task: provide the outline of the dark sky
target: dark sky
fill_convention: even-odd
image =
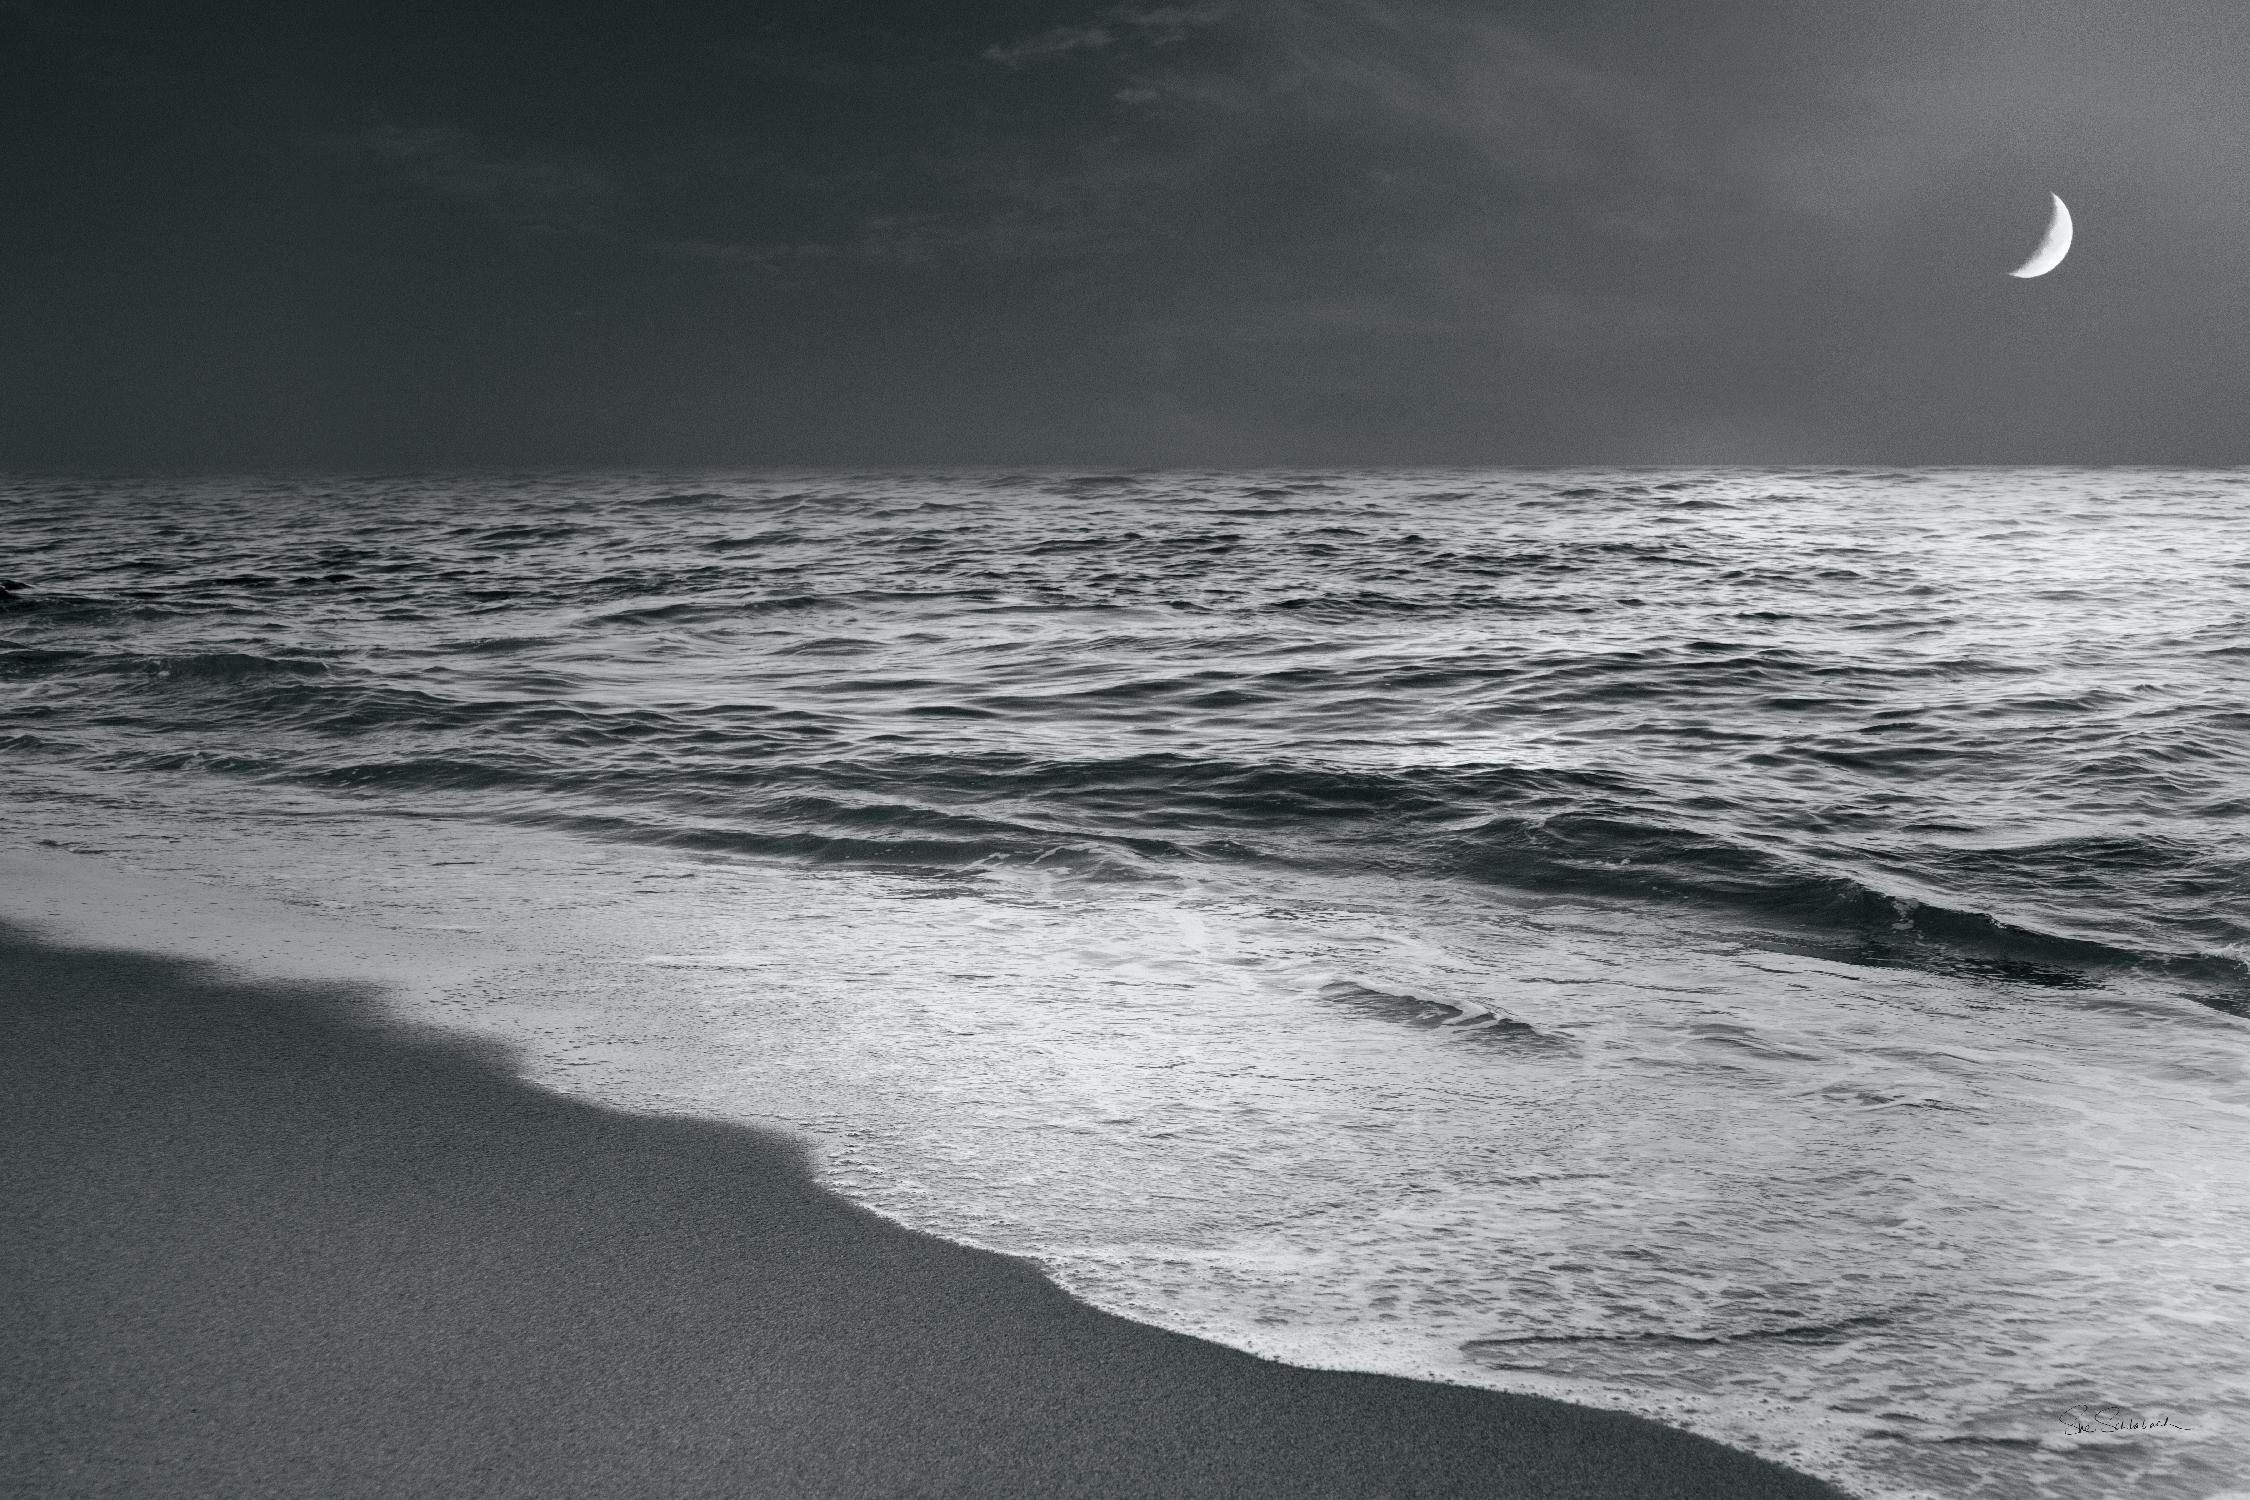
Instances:
[[[792,0],[554,4],[7,0],[0,27],[0,467],[114,469],[609,464],[1231,464],[1653,462],[2250,462],[2250,8],[2236,0],[1823,0],[1190,0],[1105,6],[1048,0]],[[2077,214],[2077,250],[2045,280],[2007,278],[2043,229],[2051,190]]]

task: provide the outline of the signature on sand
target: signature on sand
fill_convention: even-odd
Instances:
[[[2120,1407],[2105,1404],[2085,1403],[2068,1408],[2061,1416],[2068,1433],[2075,1435],[2108,1432],[2124,1432],[2166,1429],[2185,1432],[2194,1430],[2173,1421],[2168,1414],[2151,1419],[2137,1416]]]

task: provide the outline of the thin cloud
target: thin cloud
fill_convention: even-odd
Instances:
[[[1591,347],[1675,337],[1692,322],[1656,289],[1578,284],[1583,245],[1664,243],[1687,232],[1672,100],[1583,66],[1489,15],[1445,4],[1334,0],[1256,0],[1229,7],[1117,7],[1083,26],[1045,32],[984,55],[1011,68],[1076,53],[1099,55],[1081,114],[1059,135],[1051,113],[826,174],[748,146],[634,163],[495,149],[455,127],[382,125],[366,138],[374,153],[424,187],[507,225],[597,239],[738,274],[798,276],[851,265],[937,270],[1010,265],[1028,294],[1043,282],[1107,287],[1179,338],[1228,345],[1423,337],[1478,338],[1552,347]],[[1150,52],[1200,30],[1218,45]]]
[[[469,133],[448,125],[404,126],[386,121],[365,132],[361,143],[376,157],[435,194],[468,205],[492,221],[527,230],[583,236],[612,235],[621,195],[612,173],[586,161],[532,153],[502,154],[485,150]]]
[[[1198,30],[1218,23],[1226,17],[1227,7],[1220,5],[1197,7],[1173,6],[1152,8],[1120,6],[1089,23],[1060,26],[1008,44],[992,46],[981,55],[987,60],[1013,69],[1051,61],[1075,52],[1105,50],[1123,42],[1159,47],[1177,43]]]

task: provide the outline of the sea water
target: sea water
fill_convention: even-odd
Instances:
[[[1096,1304],[1283,1358],[1539,1392],[1654,1414],[1884,1496],[2217,1496],[2250,1465],[2250,476],[2180,471],[1694,471],[576,476],[9,482],[0,505],[0,824],[7,834],[415,926],[481,928],[523,955],[514,996],[459,995],[463,1022],[511,1036],[540,1081],[621,1103],[783,1124],[809,1137],[832,1186],[903,1222],[1030,1257]]]

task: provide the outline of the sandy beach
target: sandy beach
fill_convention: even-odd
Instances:
[[[11,1162],[2,1230],[9,1286],[0,1367],[7,1421],[0,1490],[45,1496],[1394,1495],[1777,1497],[1836,1493],[1788,1470],[1646,1420],[1548,1401],[1391,1378],[1293,1368],[1116,1318],[1073,1301],[1025,1263],[910,1232],[823,1191],[790,1141],[739,1127],[613,1113],[518,1082],[504,1055],[384,1020],[374,985],[255,980],[196,961],[61,946],[12,928],[0,944],[0,1053]]]

